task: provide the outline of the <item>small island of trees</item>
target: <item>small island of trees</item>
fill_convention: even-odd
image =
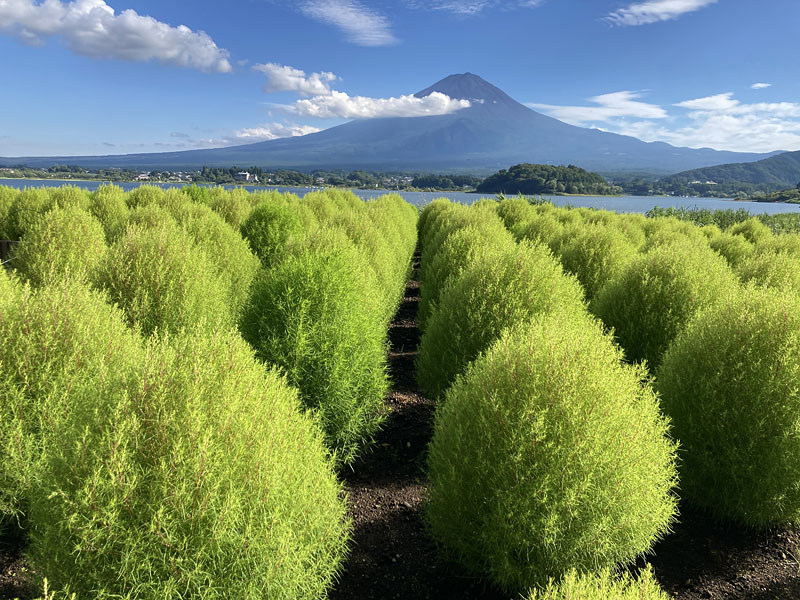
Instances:
[[[573,165],[559,166],[523,163],[498,172],[486,178],[477,188],[478,193],[494,193],[534,195],[543,194],[615,195],[621,193],[622,189],[611,184],[600,175]]]

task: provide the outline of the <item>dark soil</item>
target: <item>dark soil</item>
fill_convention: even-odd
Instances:
[[[416,318],[420,285],[413,279],[390,330],[391,349],[389,357],[394,389],[386,400],[389,416],[373,451],[355,464],[352,471],[343,475],[349,495],[350,515],[354,522],[352,550],[338,585],[331,594],[331,599],[385,599],[497,600],[512,598],[445,558],[428,534],[420,512],[427,488],[423,471],[426,446],[432,432],[433,402],[421,394],[414,379],[414,362],[420,335]],[[733,526],[717,524],[700,512],[684,507],[673,533],[657,545],[646,559],[652,564],[657,578],[668,595],[679,600],[722,599],[751,600],[800,600],[800,533],[797,529],[785,528],[769,532],[753,532]]]
[[[394,388],[386,400],[389,416],[371,451],[343,475],[349,495],[350,515],[354,523],[352,549],[340,580],[329,596],[334,600],[402,599],[407,600],[499,600],[511,597],[443,557],[426,530],[420,511],[427,490],[423,470],[426,447],[431,435],[434,404],[420,393],[414,380],[414,362],[420,335],[416,318],[420,285],[413,279],[390,330],[391,351],[389,357]],[[716,524],[702,513],[685,506],[673,533],[656,546],[649,559],[662,586],[671,597],[681,600],[800,600],[800,531],[789,527],[767,532],[753,532],[733,526]],[[35,597],[31,574],[22,555],[25,539],[13,526],[0,533],[0,600]]]

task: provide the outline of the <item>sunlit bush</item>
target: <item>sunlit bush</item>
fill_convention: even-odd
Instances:
[[[659,246],[631,262],[620,275],[603,286],[591,306],[593,312],[612,328],[629,361],[646,360],[652,370],[656,367],[669,344],[697,311],[713,302],[719,296],[739,283],[725,260],[707,247],[682,242]]]
[[[15,196],[13,203],[8,210],[5,233],[8,239],[19,240],[41,216],[53,208],[52,197],[45,188],[26,188]]]
[[[33,224],[23,237],[16,250],[14,264],[19,273],[35,286],[39,286],[69,277],[80,281],[95,282],[98,275],[97,270],[107,251],[103,226],[92,215],[80,208],[74,207],[54,208]]]
[[[556,582],[550,581],[546,588],[532,591],[525,600],[668,600],[669,596],[662,590],[653,576],[652,569],[648,567],[637,579],[626,573],[617,576],[607,569],[591,574],[580,574],[573,570],[567,573],[561,581]]]
[[[208,206],[222,217],[232,226],[238,228],[244,223],[253,207],[250,194],[243,190],[237,190],[227,191],[221,187],[216,187],[209,190],[209,195]]]
[[[740,235],[752,243],[763,243],[773,236],[770,229],[758,219],[754,217],[733,225],[727,229],[727,232],[736,235]]]
[[[336,451],[339,462],[350,463],[370,440],[383,418],[383,398],[388,387],[386,368],[385,327],[380,317],[379,291],[366,260],[344,234],[329,233],[329,240],[316,240],[309,251],[289,256],[282,262],[262,272],[253,283],[251,299],[242,316],[240,329],[262,360],[283,367],[291,384],[298,387],[304,405],[319,414],[329,446]]]
[[[98,396],[93,386],[83,382],[68,392],[75,408],[53,428],[53,443],[46,445],[30,514],[30,559],[36,571],[46,573],[55,586],[69,589],[81,598],[212,599],[269,597],[287,600],[323,598],[340,567],[349,537],[345,503],[315,422],[299,412],[296,394],[283,379],[257,362],[244,341],[234,332],[194,333],[152,343],[143,354],[135,381]]]
[[[124,191],[119,187],[111,185],[103,185],[90,195],[89,211],[103,226],[108,243],[118,238],[125,229],[129,215],[129,210],[126,203]]]
[[[266,267],[279,263],[286,254],[303,245],[308,234],[304,229],[301,221],[296,211],[286,203],[274,201],[260,203],[255,207],[241,226],[241,233],[248,242],[252,250],[261,260]]]
[[[480,255],[472,263],[440,296],[437,310],[431,314],[420,343],[417,364],[417,380],[434,399],[443,394],[459,373],[463,372],[467,365],[498,338],[503,329],[540,313],[552,311],[557,307],[577,315],[584,313],[583,292],[577,280],[563,273],[562,267],[546,248],[524,242],[503,252]]]
[[[428,458],[430,489],[426,515],[435,537],[471,570],[482,573],[510,591],[520,591],[559,578],[573,568],[583,571],[627,563],[651,548],[655,541],[667,533],[675,517],[677,500],[672,491],[676,482],[675,445],[667,436],[669,423],[660,413],[657,399],[639,366],[622,365],[621,354],[599,324],[588,317],[556,312],[521,322],[509,330],[454,383],[437,409]]]
[[[730,266],[735,268],[752,256],[755,248],[753,244],[747,240],[744,236],[724,232],[710,240],[710,247],[726,259]]]
[[[126,203],[131,209],[143,206],[147,206],[153,204],[161,206],[164,196],[165,191],[162,187],[153,185],[142,185],[127,193],[126,198]]]
[[[20,190],[5,186],[0,186],[0,240],[16,239],[14,231],[10,227],[10,223],[9,216]]]
[[[148,227],[131,224],[120,239],[111,247],[100,269],[100,283],[112,300],[122,308],[131,324],[139,327],[144,335],[149,335],[155,331],[173,332],[204,322],[211,328],[218,323],[234,323],[233,309],[228,303],[228,292],[224,280],[219,277],[210,258],[195,242],[190,234],[173,222],[166,221],[159,226]]]
[[[745,289],[723,294],[717,303],[698,314],[669,348],[657,373],[657,384],[665,411],[671,416],[681,447],[681,496],[721,518],[736,520],[752,526],[763,527],[800,520],[800,311],[800,300],[796,294],[752,286]]]

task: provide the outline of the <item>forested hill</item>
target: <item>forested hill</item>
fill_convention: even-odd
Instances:
[[[706,182],[712,181],[720,185],[741,183],[753,185],[764,191],[769,191],[795,187],[800,181],[800,150],[781,154],[755,162],[726,164],[681,172],[661,179],[667,183],[688,183],[694,181]]]
[[[525,163],[510,167],[508,170],[502,170],[488,177],[478,186],[477,191],[481,193],[489,193],[522,194],[531,195],[564,193],[569,194],[608,195],[619,194],[621,189],[608,183],[602,176],[572,165],[566,166],[558,166]]]

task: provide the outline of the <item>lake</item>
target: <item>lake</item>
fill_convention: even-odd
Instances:
[[[643,213],[657,206],[665,208],[670,207],[704,208],[712,210],[719,209],[736,209],[743,208],[754,214],[766,213],[770,214],[794,212],[800,211],[800,205],[771,203],[739,202],[723,198],[666,197],[658,196],[621,196],[617,197],[599,196],[557,196],[550,198],[556,205],[582,206],[619,212],[634,212]],[[434,199],[445,197],[453,201],[470,204],[480,199],[482,195],[459,192],[398,192],[382,190],[352,190],[354,194],[365,200],[389,193],[397,193],[414,206],[423,206]],[[0,186],[8,186],[22,189],[28,187],[55,187],[67,184],[93,191],[105,182],[99,181],[0,179]],[[301,196],[311,191],[317,191],[321,188],[309,188],[262,186],[245,186],[248,191],[276,190],[280,192],[290,192]],[[147,183],[129,182],[116,184],[127,192]],[[156,184],[164,188],[178,188],[187,185],[180,183]],[[225,184],[225,189],[232,189],[239,186]]]

